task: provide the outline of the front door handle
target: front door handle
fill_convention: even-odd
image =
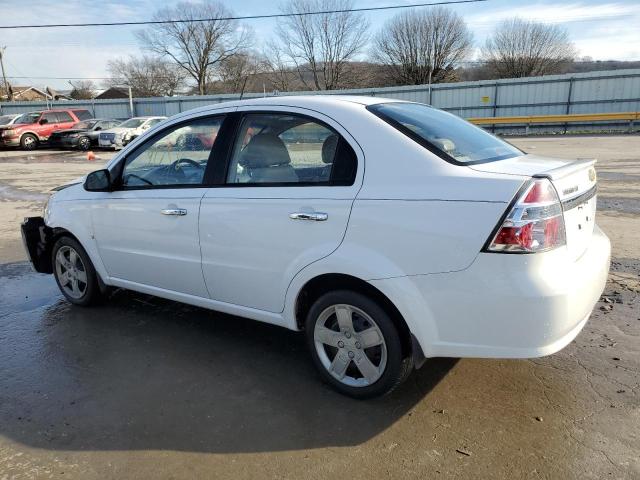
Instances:
[[[187,215],[187,211],[186,209],[176,208],[171,208],[167,209],[164,209],[160,212],[164,215],[182,216]]]
[[[320,212],[296,212],[290,214],[289,217],[294,220],[300,220],[321,221],[326,221],[328,218],[328,214]]]

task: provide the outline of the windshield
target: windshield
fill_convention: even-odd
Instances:
[[[522,155],[521,151],[487,132],[456,116],[423,104],[413,103],[395,102],[372,105],[368,109],[419,143],[432,148],[439,156],[455,163],[469,164],[486,162],[504,159]]]
[[[36,122],[40,117],[41,116],[41,112],[33,112],[29,113],[26,113],[22,115],[16,120],[15,124],[32,124]]]
[[[146,119],[140,119],[132,118],[118,125],[118,127],[125,128],[137,128],[141,126],[144,123]]]
[[[10,122],[14,117],[13,115],[6,115],[4,116],[0,116],[0,125],[8,125]]]
[[[98,121],[82,121],[75,124],[74,124],[72,128],[76,129],[80,129],[87,130],[92,128],[97,122]]]

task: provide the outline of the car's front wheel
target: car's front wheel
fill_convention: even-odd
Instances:
[[[88,151],[91,146],[91,140],[87,137],[80,137],[78,141],[78,148],[83,151]]]
[[[353,291],[342,290],[324,294],[314,302],[308,313],[305,326],[308,345],[314,362],[324,380],[341,393],[357,398],[369,398],[389,393],[405,379],[410,370],[410,360],[403,356],[401,340],[398,330],[389,315],[376,302],[364,295]]]
[[[20,140],[20,145],[22,150],[26,150],[28,151],[36,149],[38,145],[38,139],[35,135],[27,133],[22,136]]]
[[[52,251],[53,274],[62,293],[70,303],[82,306],[87,306],[97,302],[102,296],[99,285],[97,274],[84,248],[75,239],[63,235],[55,244]]]

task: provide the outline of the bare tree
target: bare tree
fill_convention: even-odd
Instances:
[[[489,68],[500,78],[508,78],[534,76],[560,72],[564,66],[572,61],[576,54],[574,46],[570,40],[567,30],[563,27],[514,18],[503,22],[497,27],[492,36],[488,38],[482,53],[483,58]]]
[[[276,90],[283,91],[293,91],[295,87],[297,76],[297,72],[290,63],[288,63],[285,55],[280,45],[276,42],[269,42],[264,51],[264,68],[266,77]]]
[[[264,68],[264,61],[254,53],[250,52],[238,53],[220,62],[217,71],[217,75],[221,89],[226,93],[239,93],[246,84],[249,79],[262,72]]]
[[[375,38],[373,57],[381,63],[388,66],[396,83],[415,85],[449,80],[456,65],[469,56],[472,45],[472,35],[461,16],[455,12],[444,7],[435,7],[418,11],[400,13],[388,21]]]
[[[69,81],[69,83],[73,88],[69,95],[72,98],[76,100],[81,100],[92,99],[95,95],[97,90],[95,85],[92,81],[88,80],[82,80],[73,82]]]
[[[174,7],[159,10],[152,18],[157,21],[182,20],[182,22],[156,24],[141,32],[138,32],[138,36],[145,46],[153,52],[171,59],[190,76],[195,80],[200,94],[206,94],[207,84],[211,77],[213,69],[221,62],[244,49],[248,44],[251,34],[247,29],[239,28],[236,22],[227,19],[232,16],[232,12],[219,2],[208,1],[204,3],[181,2]],[[205,18],[207,21],[192,21]]]
[[[341,10],[337,13],[324,13],[312,15],[293,15],[279,19],[276,31],[284,57],[295,69],[306,88],[317,90],[329,90],[340,88],[350,61],[362,50],[367,39],[368,22],[362,14],[349,11],[353,6],[353,0],[290,0],[282,9],[283,13],[306,14],[312,12]]]
[[[107,67],[112,78],[106,83],[110,86],[126,85],[131,87],[135,92],[136,96],[150,97],[157,96],[171,96],[186,84],[184,71],[174,64],[160,58],[142,55],[144,56],[138,57],[121,58],[109,61]]]

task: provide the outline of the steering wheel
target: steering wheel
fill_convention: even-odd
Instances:
[[[201,170],[203,169],[203,166],[199,163],[193,160],[186,158],[182,158],[175,161],[171,164],[170,163],[169,169],[180,170],[180,165],[183,164],[187,164],[191,166],[195,167]]]

